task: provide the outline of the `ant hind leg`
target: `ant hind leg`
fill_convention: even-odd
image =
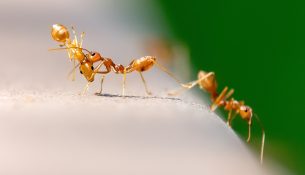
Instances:
[[[101,86],[99,94],[102,94],[103,86],[103,82],[105,78],[105,75],[102,75],[101,80]]]
[[[214,72],[209,72],[209,73],[197,80],[193,81],[190,82],[185,84],[181,84],[182,88],[178,90],[174,91],[173,91],[169,93],[168,94],[172,96],[176,96],[183,92],[184,91],[192,88],[198,84],[205,79],[212,75],[214,75]]]
[[[123,80],[122,93],[123,98],[125,95],[125,90],[126,76],[126,70],[124,70],[123,76]]]
[[[153,94],[148,90],[147,84],[144,78],[142,73],[140,71],[139,73],[140,75],[145,88],[147,94],[149,95]]]
[[[251,137],[251,123],[248,123],[248,136],[247,141],[249,144]]]
[[[227,124],[231,129],[232,125],[231,127],[232,119],[232,110],[230,110],[228,114]]]
[[[73,59],[73,66],[72,73],[73,71],[72,77],[72,81],[75,81],[75,77],[76,75],[75,71],[76,63],[75,59]]]
[[[219,105],[219,103],[223,100],[225,100],[231,96],[234,92],[234,91],[232,88],[227,94],[228,88],[229,87],[225,87],[220,94],[219,96],[218,94],[218,96],[211,105],[210,108],[212,111],[215,111]]]

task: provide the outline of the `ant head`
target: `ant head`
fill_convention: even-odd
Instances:
[[[94,52],[90,52],[88,55],[88,59],[89,61],[94,63],[95,62],[102,60],[102,58],[100,54],[100,53],[93,51]]]
[[[94,80],[94,70],[93,63],[89,61],[85,60],[87,61],[83,61],[80,66],[79,69],[80,69],[80,73],[84,75],[83,76],[88,80],[86,81],[93,82]]]
[[[64,26],[60,24],[54,24],[52,27],[51,34],[52,38],[56,41],[64,43],[69,39],[69,33],[68,29]]]
[[[253,116],[252,109],[252,108],[248,106],[242,105],[239,110],[240,115],[242,118],[243,119],[247,121],[248,121],[249,125],[251,124],[252,114]]]

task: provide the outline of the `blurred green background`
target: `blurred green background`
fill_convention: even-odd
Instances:
[[[254,110],[260,117],[266,129],[266,147],[265,152],[267,159],[275,159],[289,169],[298,174],[305,174],[305,108],[304,104],[305,94],[305,0],[293,0],[289,1],[273,0],[266,1],[260,0],[250,1],[234,0],[193,1],[158,0],[174,34],[173,37],[177,37],[189,47],[193,66],[193,76],[195,80],[198,70],[215,71],[219,82],[220,90],[226,85],[235,89],[234,98],[245,100],[248,105],[252,106]],[[237,119],[232,125],[242,136],[246,138],[246,124]],[[259,152],[260,136],[259,126],[254,124],[254,138],[252,144]]]

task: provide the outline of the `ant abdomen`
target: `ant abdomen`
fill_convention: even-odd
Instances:
[[[217,95],[216,91],[217,87],[217,83],[215,77],[215,75],[213,74],[199,82],[199,87],[202,89],[204,89],[208,92],[215,98]],[[207,74],[207,73],[203,71],[199,71],[198,75],[198,79],[202,79],[203,76],[204,78]]]
[[[133,69],[139,72],[143,72],[148,70],[155,64],[156,60],[156,58],[152,56],[145,56],[133,61],[131,64],[131,67],[135,68]]]
[[[69,36],[69,32],[68,29],[64,26],[60,24],[53,24],[52,28],[51,33],[52,38],[56,41],[64,43],[68,40],[70,35]]]

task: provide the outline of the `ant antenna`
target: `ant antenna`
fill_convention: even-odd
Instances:
[[[260,159],[260,163],[263,164],[263,159],[264,151],[265,137],[265,131],[263,126],[257,114],[254,114],[254,115],[262,130],[262,137],[261,150]]]

